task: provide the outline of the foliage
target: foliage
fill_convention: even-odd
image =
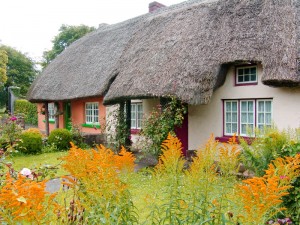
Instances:
[[[36,132],[37,131],[32,132],[30,131],[26,131],[22,133],[20,137],[21,141],[17,149],[21,152],[27,154],[36,154],[41,153],[43,145],[42,136],[41,134]]]
[[[85,210],[86,219],[89,223],[106,224],[136,224],[137,219],[130,199],[130,195],[125,184],[121,180],[120,175],[124,173],[132,173],[134,166],[134,156],[123,148],[119,155],[116,155],[110,150],[101,145],[97,147],[97,150],[83,150],[72,145],[68,155],[63,158],[66,163],[62,166],[72,175],[65,177],[66,181],[64,184],[70,187],[74,192],[73,202],[76,202],[76,205],[84,208]],[[76,180],[75,180],[71,177],[76,177]]]
[[[20,175],[15,179],[8,174],[7,173],[5,182],[3,186],[0,190],[0,197],[1,207],[0,213],[1,221],[10,224],[15,224],[27,222],[31,224],[43,224],[50,223],[51,219],[49,216],[57,206],[53,200],[56,194],[50,194],[45,191],[45,188],[47,180],[41,182],[37,182]]]
[[[250,146],[244,139],[240,138],[241,145],[243,149],[242,156],[242,160],[246,167],[253,170],[256,175],[263,176],[264,172],[268,167],[269,163],[277,157],[281,157],[288,156],[291,149],[290,147],[288,151],[287,146],[290,146],[293,137],[297,138],[297,132],[292,130],[288,131],[280,131],[274,127],[272,128],[266,129],[264,134],[258,132],[255,137]]]
[[[24,99],[19,99],[15,101],[15,113],[21,113],[25,115],[25,123],[28,124],[37,125],[38,121],[38,115],[37,108],[36,104],[31,103],[28,101]]]
[[[8,117],[4,119],[2,123],[0,123],[0,149],[3,149],[9,151],[14,151],[15,148],[18,144],[20,140],[20,136],[22,131],[22,129],[17,123],[17,118],[13,116],[12,117]]]
[[[107,138],[109,143],[109,147],[116,152],[118,152],[121,147],[122,146],[126,146],[126,140],[129,133],[126,123],[125,116],[125,112],[124,114],[125,109],[120,104],[119,107],[118,107],[109,113],[108,118],[112,118],[105,123],[107,123],[105,128],[107,133]]]
[[[53,144],[58,148],[56,149],[62,150],[66,150],[70,147],[70,143],[72,140],[72,135],[70,131],[66,129],[62,128],[58,128],[53,130],[52,130],[48,138],[48,142],[51,146]]]
[[[84,141],[84,137],[81,131],[80,126],[76,125],[71,123],[71,128],[70,130],[72,138],[72,142],[76,145],[80,147],[85,146],[86,146]]]
[[[7,81],[5,85],[6,89],[6,93],[9,86],[16,86],[20,87],[20,94],[25,97],[27,93],[30,86],[37,74],[37,70],[35,68],[35,62],[26,55],[8,46],[2,45],[1,47],[0,45],[0,50],[3,50],[7,52],[8,59],[7,68]]]
[[[160,145],[167,137],[170,132],[174,135],[174,129],[181,126],[184,119],[184,114],[186,114],[186,108],[183,103],[173,97],[169,102],[166,106],[162,108],[160,106],[152,112],[148,118],[144,120],[141,135],[145,137],[143,150],[151,154],[156,156],[160,155],[161,151]]]
[[[264,224],[268,218],[272,218],[279,212],[285,209],[281,205],[283,201],[282,197],[288,195],[288,191],[291,187],[291,183],[300,176],[300,155],[296,155],[295,157],[278,158],[272,161],[269,165],[264,176],[262,177],[256,177],[243,181],[244,185],[238,185],[239,190],[238,194],[241,198],[241,202],[244,204],[243,220],[248,222],[250,224],[258,223],[259,224]]]
[[[44,68],[58,55],[72,43],[78,39],[82,37],[88,33],[94,31],[95,29],[94,27],[90,27],[83,25],[75,26],[65,25],[63,24],[59,29],[59,33],[57,36],[56,35],[52,41],[53,45],[52,49],[43,53],[43,58],[42,67]]]
[[[296,182],[300,175],[300,153],[292,157],[277,158],[269,164],[264,175],[241,181],[236,176],[240,159],[240,151],[234,137],[227,143],[218,143],[212,135],[207,144],[198,150],[195,156],[189,164],[182,156],[182,147],[180,141],[175,137],[169,134],[167,138],[162,145],[162,154],[159,158],[159,162],[153,170],[142,170],[138,173],[134,173],[134,156],[123,148],[118,155],[101,145],[93,150],[83,150],[73,145],[66,156],[62,158],[64,162],[63,167],[70,175],[63,178],[64,188],[55,199],[58,205],[54,205],[50,201],[50,208],[60,210],[58,211],[49,210],[43,219],[38,217],[37,221],[52,218],[59,224],[171,224],[175,225],[204,224],[210,225],[231,224],[241,224],[245,225],[260,224],[276,224],[274,220],[281,224],[290,224],[291,219],[295,221],[297,217],[287,218],[289,210],[284,209],[283,200],[289,191],[293,190],[291,185]],[[5,210],[14,210],[13,205],[6,205]],[[18,215],[11,215],[10,220],[18,219]],[[20,178],[16,176],[16,184]],[[28,191],[28,185],[23,187]],[[21,194],[25,190],[20,190]]]
[[[6,69],[6,64],[8,63],[8,59],[7,54],[5,50],[1,50],[0,48],[0,86],[4,85],[5,84],[7,80]]]

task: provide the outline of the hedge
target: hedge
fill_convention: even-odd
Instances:
[[[15,114],[16,114],[20,113],[25,115],[25,123],[28,124],[37,125],[38,123],[38,115],[37,108],[36,104],[31,103],[28,101],[24,99],[19,99],[15,101]]]

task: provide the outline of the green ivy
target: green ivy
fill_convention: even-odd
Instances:
[[[182,124],[184,119],[184,115],[187,113],[187,109],[185,105],[180,101],[175,98],[171,97],[167,104],[163,106],[159,106],[158,108],[151,112],[150,116],[144,121],[141,133],[145,138],[143,150],[144,151],[152,155],[157,156],[161,154],[161,145],[163,141],[167,138],[168,133],[175,134],[174,131],[176,127],[180,127]]]

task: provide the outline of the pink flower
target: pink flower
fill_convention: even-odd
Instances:
[[[288,179],[288,176],[283,175],[279,177],[281,178],[279,179]]]
[[[13,116],[9,119],[12,121],[16,121],[18,119],[14,116]]]

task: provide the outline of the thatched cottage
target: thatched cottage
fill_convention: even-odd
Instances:
[[[134,106],[131,107],[132,124],[133,128],[139,128],[141,113],[146,114],[159,102],[159,97],[174,96],[188,104],[188,113],[181,135],[182,140],[186,142],[186,149],[193,150],[205,142],[212,132],[220,140],[226,140],[235,133],[246,137],[251,129],[269,126],[274,122],[280,129],[300,127],[300,107],[299,100],[300,94],[299,53],[300,17],[300,0],[190,0],[177,5],[166,7],[130,20],[112,25],[103,25],[96,31],[75,42],[53,61],[35,81],[29,93],[29,101],[41,103],[57,102],[60,107],[69,107],[72,114],[72,120],[86,125],[100,122],[98,118],[105,117],[105,109],[102,104],[111,105],[130,100]],[[68,115],[64,114],[60,116],[62,125],[64,119]],[[91,123],[87,121],[92,116]]]

